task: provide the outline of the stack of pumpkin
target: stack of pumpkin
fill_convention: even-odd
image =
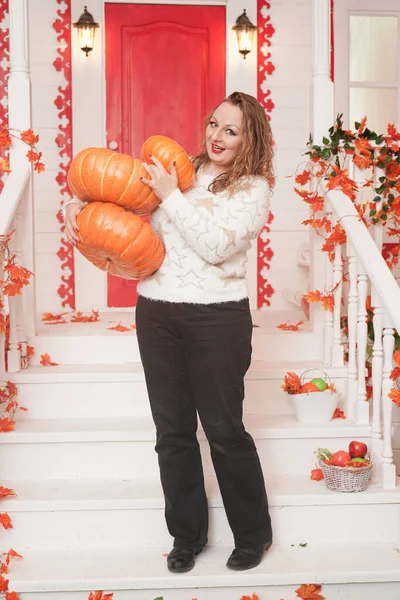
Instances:
[[[78,236],[79,240],[76,247],[89,261],[102,270],[126,279],[142,279],[154,273],[162,264],[165,254],[164,246],[152,229],[151,225],[139,217],[156,209],[160,201],[148,185],[140,181],[140,177],[146,179],[150,178],[142,162],[153,164],[149,156],[157,157],[168,171],[172,162],[176,161],[179,188],[184,191],[192,185],[195,175],[193,164],[183,149],[173,140],[164,136],[152,136],[143,145],[141,151],[142,160],[103,148],[87,148],[78,153],[71,163],[68,175],[68,183],[73,195],[89,204],[77,216]]]

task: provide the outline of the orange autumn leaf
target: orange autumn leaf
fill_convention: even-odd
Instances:
[[[367,169],[371,167],[372,163],[370,156],[366,156],[354,155],[353,159],[353,163],[358,167],[361,169]],[[365,187],[365,186],[366,185],[362,186]]]
[[[68,314],[66,312],[59,314],[54,314],[47,312],[46,312],[42,314],[42,321],[46,322],[51,321],[61,321],[66,322],[68,321],[64,321],[64,315]]]
[[[34,170],[38,172],[39,174],[45,171],[45,167],[44,163],[38,162],[37,161],[34,165]]]
[[[303,186],[310,181],[311,177],[311,173],[309,170],[305,169],[302,173],[298,174],[295,179],[295,182]]]
[[[39,135],[35,135],[34,131],[30,128],[20,133],[22,134],[20,136],[20,137],[22,141],[32,146],[36,144],[39,140]]]
[[[309,225],[313,228],[315,229],[324,228],[327,233],[330,233],[332,229],[332,225],[331,221],[329,217],[326,216],[321,219],[315,219],[311,218],[306,220],[301,223],[304,225]]]
[[[119,323],[115,326],[106,328],[109,330],[114,330],[120,332],[126,332],[131,330],[131,328],[129,327],[124,326],[120,323]]]
[[[320,594],[322,585],[317,584],[303,584],[295,591],[298,597],[302,600],[325,600],[325,598]]]
[[[43,366],[56,366],[59,364],[51,361],[51,358],[49,354],[47,353],[43,354],[41,356],[40,364]]]
[[[303,298],[309,303],[316,303],[321,301],[321,296],[322,298],[321,292],[318,290],[314,290],[316,291],[311,291],[303,295]]]
[[[32,150],[29,150],[26,154],[27,157],[29,162],[35,162],[39,160],[40,160],[42,153],[39,153]]]
[[[0,487],[0,500],[10,496],[16,496],[15,492],[12,489],[1,486]]]
[[[12,591],[13,592],[7,592],[6,595],[5,600],[20,600],[20,598],[18,594],[16,592]]]
[[[91,592],[88,598],[88,600],[112,600],[113,598],[113,593],[105,594],[102,591]]]
[[[254,593],[250,596],[246,595],[242,596],[240,600],[259,600],[258,594]]]
[[[14,430],[15,425],[15,421],[13,421],[7,418],[0,418],[0,432],[9,432]]]
[[[291,324],[290,322],[282,323],[284,324],[280,324],[276,327],[278,328],[285,331],[299,331],[299,327],[303,324],[303,321],[300,321],[295,324]]]
[[[341,245],[346,243],[346,234],[344,230],[339,223],[336,224],[334,229],[321,248],[322,251],[327,252],[333,252],[337,243]]]
[[[91,315],[87,315],[85,316],[82,312],[78,311],[71,319],[71,322],[96,322],[100,320],[99,315],[99,311],[92,310],[92,311]]]
[[[132,329],[136,329],[136,324],[132,324],[131,327]]]
[[[9,173],[11,172],[9,160],[7,159],[0,159],[0,171],[7,172],[5,173]]]
[[[19,282],[14,282],[5,280],[1,280],[0,283],[3,287],[3,291],[4,295],[10,296],[14,296],[21,295],[22,291],[22,284]]]
[[[7,556],[12,557],[21,558],[22,560],[23,556],[19,554],[15,551],[16,550],[11,549],[10,550],[7,554]]]
[[[400,390],[399,390],[396,388],[392,388],[389,393],[388,396],[397,406],[400,406]]]
[[[289,372],[285,374],[283,386],[282,384],[281,387],[284,391],[290,394],[295,394],[299,392],[302,384],[300,378],[295,372]]]
[[[299,190],[294,187],[294,191],[301,197],[302,197],[305,202],[310,205],[310,208],[315,212],[322,211],[324,207],[324,198],[316,192],[309,192],[306,190]]]
[[[0,592],[6,592],[8,589],[9,580],[5,579],[2,574],[1,576],[0,574]]]
[[[5,529],[9,529],[13,528],[12,522],[10,517],[8,513],[0,513],[0,522],[1,526]]]
[[[333,417],[331,418],[335,419],[337,418],[346,419],[346,417],[343,410],[339,408],[336,408],[333,414]]]
[[[358,129],[358,133],[361,134],[364,132],[366,123],[367,122],[367,118],[365,115],[361,120],[360,125]]]
[[[310,479],[314,481],[319,481],[323,479],[324,479],[324,477],[322,469],[318,468],[312,470],[310,475]]]
[[[349,197],[350,199],[355,200],[355,193],[358,189],[357,184],[353,180],[349,178],[347,169],[341,169],[333,164],[332,167],[332,173],[334,173],[329,179],[327,183],[327,187],[329,190],[336,189],[341,189],[343,193]]]
[[[332,293],[331,294],[327,294],[321,297],[321,299],[322,305],[324,310],[327,311],[333,312],[335,303],[334,297]]]
[[[367,138],[359,138],[354,140],[354,144],[356,149],[359,154],[365,157],[370,157],[370,151],[372,150],[372,146]]]

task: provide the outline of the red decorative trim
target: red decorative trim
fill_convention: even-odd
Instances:
[[[72,95],[71,74],[71,0],[57,0],[57,4],[66,6],[65,11],[57,10],[57,18],[53,24],[53,28],[56,32],[58,45],[57,52],[58,56],[53,64],[56,70],[63,72],[66,83],[65,87],[59,87],[55,103],[60,121],[58,128],[59,133],[54,141],[60,149],[59,154],[61,160],[56,180],[60,188],[61,199],[61,206],[73,196],[67,183],[68,170],[72,159],[72,104],[71,99]],[[63,270],[67,273],[61,277],[62,282],[57,291],[62,300],[62,306],[75,309],[75,287],[73,253],[73,247],[64,236],[64,227],[61,209],[57,214],[57,218],[61,226],[61,246],[57,254],[61,261]]]
[[[276,68],[270,60],[271,56],[270,48],[271,44],[270,38],[274,35],[275,30],[270,21],[270,16],[268,12],[271,7],[269,0],[258,0],[258,92],[258,99],[265,109],[269,120],[272,118],[270,114],[275,107],[274,103],[270,97],[271,91],[268,87],[268,79]],[[274,293],[274,289],[268,281],[268,272],[270,268],[270,262],[274,254],[270,246],[270,241],[269,236],[270,230],[269,226],[274,218],[271,213],[257,240],[257,247],[258,253],[257,262],[257,308],[269,307],[271,303],[269,300]]]
[[[9,37],[8,14],[8,10],[9,4],[8,0],[0,0],[0,130],[1,130],[8,125],[8,96],[7,81],[9,70]],[[8,153],[8,149],[3,147],[0,150],[0,158],[5,158]],[[0,178],[0,193],[4,186],[4,181]]]

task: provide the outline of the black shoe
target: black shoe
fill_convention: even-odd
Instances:
[[[231,569],[239,571],[251,569],[259,565],[263,557],[264,552],[268,550],[271,547],[272,541],[264,545],[252,548],[240,547],[236,547],[233,551],[227,562],[227,567]]]
[[[195,563],[195,556],[199,554],[202,550],[202,548],[183,547],[174,547],[167,557],[167,565],[170,572],[177,573],[182,573],[190,571],[194,567]]]

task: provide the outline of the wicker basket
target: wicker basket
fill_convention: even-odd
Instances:
[[[365,458],[370,461],[370,465],[363,467],[340,467],[326,464],[322,461],[318,460],[319,466],[322,470],[327,488],[334,491],[343,492],[360,492],[367,489],[371,476],[373,466],[371,454],[367,454]]]

